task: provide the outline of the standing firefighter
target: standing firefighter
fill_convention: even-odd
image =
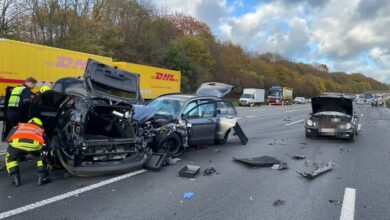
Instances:
[[[32,77],[30,77],[25,80],[24,85],[18,86],[12,89],[8,102],[8,118],[7,116],[8,124],[8,129],[12,128],[17,125],[18,122],[23,122],[24,118],[23,117],[23,111],[26,111],[26,109],[29,105],[31,101],[33,95],[31,91],[31,90],[35,88],[37,81],[37,80]]]
[[[38,118],[33,118],[27,122],[29,123],[19,123],[18,126],[13,128],[10,132],[7,138],[7,142],[9,143],[5,159],[6,164],[6,168],[8,172],[12,179],[12,184],[16,186],[20,186],[20,176],[18,164],[18,160],[19,156],[27,154],[31,154],[37,158],[38,180],[38,185],[42,185],[51,181],[48,177],[47,164],[48,146],[44,143],[48,143],[47,138],[42,127],[42,121]]]

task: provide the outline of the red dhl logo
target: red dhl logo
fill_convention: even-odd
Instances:
[[[87,61],[82,59],[73,59],[70,57],[61,56],[57,56],[57,62],[47,62],[47,65],[62,68],[70,68],[84,70],[87,64]]]
[[[174,74],[166,73],[156,72],[154,76],[152,76],[152,79],[158,80],[171,81],[177,81],[179,80],[174,78]]]

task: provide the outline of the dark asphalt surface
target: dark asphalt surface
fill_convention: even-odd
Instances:
[[[239,108],[240,125],[249,137],[249,143],[244,147],[235,136],[231,136],[227,144],[223,146],[208,146],[182,154],[180,162],[176,165],[168,166],[159,172],[148,171],[90,191],[32,210],[14,216],[9,219],[193,219],[339,219],[342,205],[331,204],[329,200],[343,200],[345,187],[356,188],[355,219],[389,219],[390,181],[389,169],[390,159],[389,133],[390,129],[390,110],[383,108],[372,108],[366,105],[356,106],[356,111],[364,116],[361,119],[362,129],[355,142],[329,138],[305,139],[302,119],[306,119],[310,110],[309,105],[284,106],[266,106],[250,108]],[[53,176],[54,181],[50,184],[42,187],[35,186],[36,178],[35,168],[31,162],[24,162],[22,166],[22,186],[18,188],[12,187],[5,171],[0,171],[0,213],[14,209],[111,178],[116,176],[108,176],[93,178],[70,177],[58,170]],[[273,156],[286,162],[290,168],[286,170],[273,170],[269,168],[248,168],[232,161],[232,157],[255,157],[264,155]],[[335,169],[313,180],[309,181],[299,176],[296,171],[307,171],[313,169],[305,165],[306,160],[321,162],[335,161]],[[210,176],[199,175],[192,179],[178,177],[178,170],[186,164],[197,164],[203,169],[213,166],[219,172]],[[291,155],[302,154],[307,155],[305,160],[292,160]],[[189,191],[195,194],[190,200],[183,199],[183,193]],[[283,205],[273,207],[273,202],[278,199],[285,201]]]

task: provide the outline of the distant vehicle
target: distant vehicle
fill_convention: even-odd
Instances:
[[[269,89],[268,103],[271,105],[288,105],[293,103],[293,89],[291,88],[279,86],[274,86]]]
[[[294,104],[306,104],[307,103],[305,98],[303,97],[296,97],[294,100]]]
[[[308,118],[305,123],[305,131],[306,137],[325,136],[332,136],[354,140],[360,128],[359,120],[359,116],[354,113],[353,107],[353,103],[352,99],[347,98],[343,97],[328,96],[326,97],[318,97],[312,98],[312,112]]]
[[[242,106],[249,106],[260,105],[264,103],[265,90],[264,89],[246,88],[243,91],[243,93],[240,98],[239,101],[239,105]]]
[[[364,100],[365,99],[357,98],[355,100],[356,104],[363,105],[365,103]]]
[[[165,117],[174,122],[178,132],[173,132],[166,138],[160,142],[157,142],[157,146],[162,146],[169,145],[169,149],[173,149],[174,155],[183,151],[184,149],[197,144],[225,144],[231,131],[236,124],[238,119],[237,112],[232,103],[228,101],[226,101],[220,99],[232,90],[233,86],[221,83],[214,82],[202,84],[197,90],[196,95],[176,94],[171,94],[163,95],[149,102],[146,106],[154,108],[157,116]]]

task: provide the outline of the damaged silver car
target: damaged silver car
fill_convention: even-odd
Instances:
[[[124,172],[141,168],[148,160],[152,152],[151,144],[157,135],[161,137],[170,132],[169,127],[158,125],[159,120],[155,121],[154,116],[155,112],[152,108],[136,105],[140,101],[139,75],[123,71],[89,59],[83,78],[64,78],[57,81],[51,90],[44,92],[34,99],[31,105],[28,118],[39,117],[43,122],[45,131],[50,139],[50,145],[52,149],[52,160],[54,164],[59,164],[72,174],[80,176],[90,176]]]
[[[171,149],[173,156],[178,155],[186,148],[193,145],[204,144],[225,144],[232,130],[237,124],[238,117],[236,110],[231,102],[220,99],[232,90],[233,86],[221,83],[212,82],[202,84],[197,90],[196,95],[174,94],[163,95],[146,104],[156,110],[156,116],[168,119],[166,123],[175,128],[175,131],[168,136],[158,138],[155,148],[163,147],[166,149]]]
[[[352,99],[347,98],[340,96],[327,96],[321,97],[312,98],[311,102],[312,108],[312,112],[309,117],[305,123],[305,131],[306,137],[325,136],[332,136],[342,138],[346,138],[352,140],[354,140],[360,128],[359,120],[359,116],[354,112],[353,107],[353,103]]]

